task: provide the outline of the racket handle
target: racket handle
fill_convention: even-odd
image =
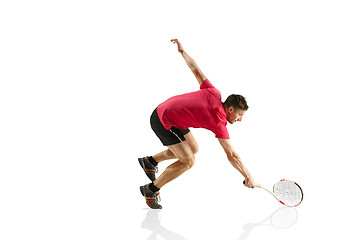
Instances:
[[[256,184],[253,186],[260,188],[261,188],[261,185],[260,184]],[[245,183],[245,179],[243,182],[244,186],[246,182]]]

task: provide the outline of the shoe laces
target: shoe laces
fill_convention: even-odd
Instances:
[[[160,193],[161,192],[155,192],[154,196],[155,200],[157,203],[160,202],[161,202]]]

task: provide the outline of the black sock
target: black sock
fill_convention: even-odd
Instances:
[[[153,181],[152,183],[149,184],[149,189],[153,192],[158,192],[160,189],[154,185]]]
[[[149,157],[148,158],[149,161],[152,165],[157,166],[158,165],[158,161],[157,163],[155,159],[154,160],[152,156],[151,156]]]

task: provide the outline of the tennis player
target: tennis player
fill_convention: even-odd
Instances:
[[[138,160],[145,173],[152,182],[140,187],[140,191],[145,198],[149,207],[155,209],[161,209],[158,198],[160,189],[169,182],[178,177],[191,168],[195,162],[195,155],[199,149],[198,145],[189,129],[190,127],[195,128],[204,128],[213,132],[226,153],[228,159],[234,168],[238,170],[245,178],[245,187],[254,188],[254,181],[250,173],[244,165],[240,157],[235,151],[230,141],[228,131],[226,126],[228,121],[231,124],[240,121],[248,108],[247,102],[243,96],[233,94],[228,97],[225,102],[221,102],[221,94],[205,76],[195,62],[184,50],[180,42],[176,38],[170,41],[178,45],[178,50],[195,76],[200,86],[200,90],[172,97],[159,105],[153,112],[150,119],[151,127],[162,143],[168,149],[155,155],[139,158]],[[163,173],[156,179],[155,175],[158,163],[170,159],[179,159],[167,167]]]

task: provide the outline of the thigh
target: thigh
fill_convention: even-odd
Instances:
[[[198,152],[199,148],[199,147],[194,137],[191,132],[190,132],[185,135],[184,136],[193,153],[196,154]]]
[[[170,151],[182,162],[193,161],[194,157],[194,154],[191,149],[187,141],[186,140],[184,141],[173,145],[167,146]]]

